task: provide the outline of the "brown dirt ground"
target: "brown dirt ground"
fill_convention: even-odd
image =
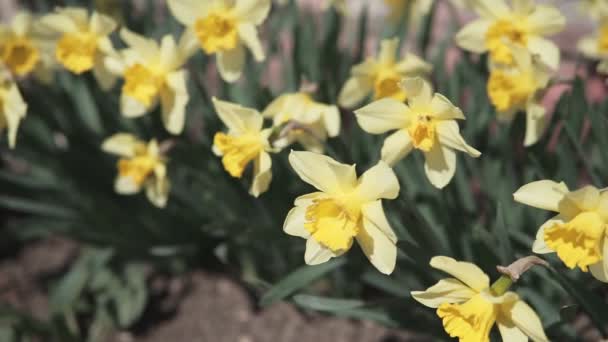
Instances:
[[[328,342],[355,341],[400,342],[429,341],[403,331],[388,329],[371,322],[362,322],[318,315],[305,315],[287,303],[280,303],[260,311],[256,311],[246,290],[235,281],[224,275],[197,270],[182,278],[151,280],[151,293],[163,291],[169,294],[163,299],[170,308],[171,314],[161,317],[152,317],[153,313],[144,314],[144,322],[139,323],[134,332],[117,332],[108,339],[114,342],[196,342],[200,341],[227,342],[303,341]],[[14,257],[0,261],[0,302],[25,311],[42,320],[48,318],[48,300],[44,286],[46,279],[66,271],[69,263],[78,253],[78,247],[75,243],[61,239],[50,239],[29,244]]]

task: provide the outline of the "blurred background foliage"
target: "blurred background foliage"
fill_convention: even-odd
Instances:
[[[524,115],[511,123],[498,123],[486,95],[487,61],[465,53],[449,71],[446,66],[446,50],[452,46],[457,23],[454,19],[436,35],[440,38],[431,45],[434,9],[415,30],[404,19],[383,31],[382,36],[414,40],[414,51],[435,65],[431,78],[436,89],[464,110],[468,119],[461,126],[465,140],[483,152],[482,159],[459,157],[455,179],[441,192],[432,187],[424,175],[422,156],[415,153],[395,167],[402,188],[399,199],[385,202],[386,213],[399,238],[397,268],[390,278],[377,272],[357,250],[320,266],[304,266],[304,242],[282,233],[282,223],[296,196],[311,191],[290,169],[286,151],[273,156],[273,180],[269,191],[256,200],[247,194],[248,182],[231,178],[211,151],[212,136],[223,128],[210,103],[211,95],[262,110],[278,94],[259,80],[266,77],[271,61],[278,59],[283,66],[278,76],[285,92],[297,90],[303,79],[319,84],[315,99],[333,104],[352,65],[362,61],[368,36],[369,12],[362,11],[355,30],[344,31],[343,19],[333,8],[320,17],[307,14],[292,1],[286,7],[275,6],[262,32],[270,58],[262,65],[249,61],[242,81],[232,86],[218,81],[211,59],[199,53],[188,62],[190,99],[186,132],[175,138],[165,133],[157,111],[133,121],[119,116],[119,88],[104,94],[89,74],[79,78],[61,70],[50,87],[26,80],[20,86],[30,110],[21,127],[16,150],[8,150],[3,141],[0,204],[5,224],[0,232],[0,243],[5,250],[37,239],[60,235],[77,241],[84,247],[67,272],[49,280],[51,316],[43,321],[0,303],[0,341],[30,341],[35,335],[49,341],[98,341],[107,331],[131,328],[151,303],[148,282],[152,273],[179,275],[196,268],[220,270],[239,278],[262,308],[284,299],[305,310],[374,321],[447,339],[434,312],[414,303],[408,291],[424,289],[440,278],[427,264],[433,255],[444,255],[477,263],[495,279],[498,275],[494,266],[508,264],[518,257],[530,254],[533,236],[548,214],[514,203],[512,193],[523,184],[538,179],[564,180],[571,189],[587,182],[602,188],[608,157],[607,117],[608,101],[591,105],[585,101],[585,80],[573,79],[571,90],[562,96],[545,137],[533,148],[523,149]],[[578,341],[574,322],[588,316],[605,337],[608,316],[606,288],[586,274],[568,270],[551,255],[547,256],[554,269],[533,269],[516,286],[516,290],[538,311],[549,336],[553,340]],[[122,130],[146,139],[172,140],[169,169],[172,186],[167,209],[156,209],[141,195],[126,197],[113,193],[116,159],[100,151],[101,140]],[[377,162],[383,138],[362,132],[351,111],[342,110],[342,135],[328,141],[327,153],[339,161],[356,164],[360,173]],[[135,9],[130,1],[118,1],[124,26],[150,37],[180,33],[181,27],[168,13],[163,2],[143,1],[143,8]],[[38,1],[23,1],[24,7],[43,14],[57,5],[95,6],[91,1]],[[283,49],[282,38],[293,42],[293,49]]]

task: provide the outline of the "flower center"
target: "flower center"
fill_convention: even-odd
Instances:
[[[557,223],[544,230],[544,240],[547,246],[556,252],[559,258],[570,268],[580,267],[585,273],[588,269],[588,266],[596,263],[602,260],[602,256],[600,248],[605,232],[605,224],[599,214],[595,212],[584,212],[577,215],[575,218],[564,224]]]
[[[233,50],[237,45],[239,40],[237,29],[237,21],[228,10],[220,10],[212,13],[203,18],[197,20],[195,24],[195,32],[203,49],[208,55],[219,51]]]
[[[509,46],[505,43],[505,39],[509,42],[523,46],[527,46],[527,31],[523,25],[523,21],[520,17],[507,20],[505,19],[499,20],[492,25],[486,33],[485,41],[491,57],[495,62],[507,65],[512,65],[513,61],[513,57]]]
[[[412,140],[414,147],[421,150],[425,152],[429,152],[435,144],[436,138],[436,124],[433,119],[433,118],[428,115],[420,114],[415,116],[414,120],[408,126],[407,130]]]
[[[334,199],[315,199],[311,205],[307,207],[305,215],[305,227],[317,242],[335,252],[346,251],[351,247],[354,237],[359,233],[360,219],[360,210],[353,208],[349,209]]]
[[[94,34],[86,32],[81,32],[79,33],[72,33],[64,34],[57,44],[56,53],[56,58],[65,68],[74,73],[79,74],[92,69],[93,68],[97,51],[97,38]]]
[[[404,91],[399,87],[399,83],[402,78],[398,73],[392,70],[381,70],[376,79],[374,85],[374,99],[389,98],[393,98],[400,101],[404,101],[406,99],[406,95]]]
[[[489,342],[489,333],[496,320],[498,312],[496,305],[485,299],[481,294],[477,294],[467,301],[461,304],[455,304],[445,303],[440,305],[437,310],[437,314],[442,320],[445,331],[452,337],[457,337],[464,342]]]
[[[508,74],[500,70],[496,70],[491,73],[487,86],[488,94],[492,103],[500,113],[523,106],[534,93],[536,90],[535,82],[531,74],[526,72],[515,74]]]
[[[598,39],[598,50],[602,53],[608,53],[608,24],[604,24],[600,29],[600,31]]]
[[[164,84],[164,78],[157,72],[140,64],[136,64],[126,69],[124,76],[125,82],[123,86],[123,92],[128,96],[137,100],[146,106],[150,106],[155,98],[159,93]]]
[[[152,172],[159,161],[157,157],[148,154],[146,146],[142,145],[137,147],[138,153],[137,151],[136,156],[128,159],[124,158],[118,161],[118,167],[119,177],[123,177],[130,178],[139,188]]]
[[[25,75],[31,72],[37,64],[40,59],[40,54],[38,50],[30,40],[24,37],[13,36],[5,42],[0,44],[0,58],[5,65],[15,74],[19,76]]]
[[[221,132],[215,135],[214,140],[214,144],[220,151],[223,155],[222,162],[227,172],[232,176],[236,178],[240,178],[249,162],[256,158],[263,151],[263,144],[259,135],[250,133],[238,136],[231,136]]]

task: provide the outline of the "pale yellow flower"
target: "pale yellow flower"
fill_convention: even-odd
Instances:
[[[257,197],[268,189],[272,178],[271,158],[268,152],[273,152],[268,139],[273,129],[263,129],[263,116],[256,110],[213,98],[213,102],[216,112],[221,120],[228,128],[228,132],[215,133],[213,150],[217,155],[222,156],[222,162],[225,169],[230,175],[236,178],[241,178],[248,165],[253,161],[253,179],[250,189],[250,194]]]
[[[373,265],[382,273],[389,274],[394,270],[397,252],[396,243],[397,239],[384,214],[381,199],[395,199],[399,193],[399,185],[393,170],[385,163],[381,161],[375,166],[366,171],[361,177],[357,178],[354,165],[341,164],[326,156],[312,152],[292,151],[289,156],[289,162],[301,179],[318,189],[320,191],[298,197],[295,201],[295,206],[287,215],[283,229],[287,234],[307,239],[304,259],[307,264],[312,265],[323,263],[348,251],[355,239],[364,253]]]
[[[116,178],[114,187],[116,192],[123,195],[131,195],[140,192],[142,188],[145,188],[147,198],[154,205],[161,208],[165,207],[166,205],[170,188],[170,183],[167,177],[166,163],[166,159],[160,152],[156,140],[152,140],[148,143],[141,141],[131,134],[125,133],[117,133],[104,141],[102,145],[102,150],[108,153],[114,154],[121,157],[117,164],[118,174]]]
[[[507,121],[512,120],[517,111],[526,111],[526,131],[524,141],[524,146],[529,146],[538,142],[545,130],[548,123],[546,109],[540,104],[542,92],[548,86],[552,71],[535,56],[531,56],[526,49],[512,45],[511,55],[513,56],[514,63],[510,66],[498,66],[491,68],[490,76],[487,85],[488,96],[498,113],[498,119]]]
[[[600,22],[600,26],[594,34],[582,38],[578,44],[578,49],[587,57],[600,62],[597,67],[597,71],[608,75],[608,16],[602,21]],[[608,6],[608,1],[605,5]]]
[[[491,286],[489,278],[481,269],[472,263],[460,262],[446,256],[437,256],[432,258],[430,262],[431,266],[452,276],[451,278],[443,279],[425,291],[412,291],[411,295],[415,300],[428,307],[437,309],[437,314],[442,320],[445,331],[452,337],[457,338],[462,342],[490,342],[489,335],[493,326],[497,323],[503,342],[529,341],[542,342],[548,341],[541,322],[535,311],[515,293],[507,290],[510,285],[510,280],[500,279]]]
[[[105,66],[104,57],[115,54],[109,35],[116,29],[117,25],[113,19],[97,12],[93,12],[90,16],[85,8],[67,7],[55,9],[56,11],[43,17],[40,22],[59,35],[55,49],[55,56],[58,62],[71,72],[77,74],[92,71],[101,88],[108,90],[115,84],[116,77],[109,72]]]
[[[271,0],[211,0],[207,1],[193,0],[169,0],[168,5],[175,18],[186,26],[190,41],[188,45],[199,45],[206,54],[216,54],[219,72],[224,80],[228,82],[233,82],[239,79],[245,62],[245,46],[251,51],[256,61],[260,62],[265,59],[265,54],[257,32],[257,26],[261,25],[268,15],[271,7]]]
[[[263,112],[264,117],[272,118],[274,127],[278,129],[282,128],[287,130],[286,135],[281,137],[272,144],[279,149],[284,148],[296,141],[303,145],[307,150],[322,153],[324,148],[324,143],[328,136],[335,137],[339,135],[341,122],[339,109],[334,105],[330,105],[318,102],[313,99],[310,94],[302,92],[281,95],[270,104]],[[293,124],[293,128],[285,127],[289,124]]]
[[[538,208],[559,213],[543,224],[538,231],[533,247],[535,253],[549,253],[556,252],[558,257],[571,269],[578,267],[585,272],[590,271],[593,276],[603,282],[608,282],[608,231],[607,227],[608,217],[608,192],[589,185],[575,191],[569,191],[565,184],[547,180],[541,180],[524,185],[513,194],[515,201]]]
[[[437,93],[433,94],[431,87],[427,82],[420,78],[406,78],[399,84],[409,96],[407,105],[393,98],[381,99],[355,111],[357,120],[362,129],[369,133],[380,134],[393,130],[397,130],[385,140],[381,152],[381,158],[391,166],[406,156],[414,149],[418,149],[424,153],[426,161],[424,166],[427,177],[436,188],[444,188],[454,176],[456,167],[456,155],[455,150],[463,151],[473,157],[478,157],[481,153],[466,143],[460,134],[458,125],[455,120],[464,120],[465,118],[461,110],[453,105],[447,98]]]
[[[18,88],[14,81],[7,79],[2,75],[0,75],[0,131],[7,129],[8,141],[10,148],[15,148],[17,133],[20,121],[26,116],[27,106],[22,98]]]
[[[362,63],[354,66],[351,70],[351,76],[344,85],[339,95],[338,101],[341,106],[351,108],[355,106],[372,93],[374,94],[374,99],[378,99],[390,97],[402,101],[406,99],[407,95],[398,84],[403,77],[424,76],[430,73],[432,66],[413,54],[408,53],[400,61],[397,58],[399,43],[398,38],[382,40],[379,55],[375,58],[369,57]]]
[[[608,1],[604,0],[580,0],[580,7],[583,12],[588,15],[597,20],[608,19]]]
[[[489,52],[491,60],[495,63],[510,65],[514,62],[509,44],[524,47],[532,53],[540,56],[541,61],[553,69],[558,68],[560,57],[559,47],[544,37],[559,32],[565,27],[565,18],[556,7],[545,5],[536,5],[533,0],[513,0],[510,8],[505,0],[469,0],[470,4],[480,17],[468,24],[457,34],[456,39],[459,46],[466,50],[476,53]]]
[[[164,126],[171,134],[178,134],[182,132],[185,124],[185,112],[189,97],[186,78],[187,74],[184,65],[192,51],[184,47],[184,38],[177,44],[171,35],[165,35],[161,40],[160,44],[153,40],[136,34],[123,28],[119,34],[129,47],[115,56],[108,56],[105,61],[106,67],[113,73],[125,79],[120,100],[121,111],[124,116],[132,118],[141,116],[152,110],[160,101]]]
[[[39,79],[46,82],[50,82],[52,75],[51,69],[53,65],[51,53],[52,49],[52,42],[42,36],[42,29],[39,24],[29,12],[22,11],[16,14],[11,23],[10,26],[0,25],[0,60],[12,74],[19,77],[23,77],[32,74]]]

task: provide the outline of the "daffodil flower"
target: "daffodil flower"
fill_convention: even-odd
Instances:
[[[214,137],[213,150],[218,156],[222,156],[222,162],[225,169],[232,177],[241,178],[247,166],[253,161],[253,179],[250,189],[250,194],[257,197],[268,189],[272,178],[271,158],[268,152],[275,152],[268,141],[273,129],[263,129],[263,116],[256,110],[213,98],[214,107],[220,119],[228,128],[228,133],[218,132]]]
[[[188,28],[190,44],[198,44],[207,55],[216,54],[219,72],[224,80],[228,82],[234,82],[240,78],[245,60],[245,46],[250,49],[256,61],[260,62],[265,59],[265,54],[257,33],[257,26],[261,25],[268,15],[271,7],[271,0],[215,0],[211,1],[189,0],[169,0],[168,5],[175,18]]]
[[[52,75],[51,69],[53,64],[51,55],[52,47],[50,40],[44,38],[42,35],[43,30],[38,23],[29,12],[22,11],[16,14],[11,23],[10,26],[0,25],[0,60],[13,75],[20,77],[24,77],[32,73],[39,79],[46,82],[50,82]]]
[[[580,8],[583,13],[588,15],[592,17],[593,19],[598,20],[602,20],[608,18],[608,2],[604,0],[580,0]]]
[[[131,134],[125,133],[117,133],[104,141],[102,145],[102,150],[121,157],[117,164],[118,174],[116,178],[114,187],[116,192],[123,195],[131,195],[140,192],[142,188],[145,188],[147,198],[154,205],[160,208],[165,207],[167,202],[170,187],[170,183],[167,177],[166,163],[166,159],[160,152],[156,140],[152,140],[148,143],[141,141]]]
[[[8,141],[10,148],[14,148],[16,143],[17,131],[21,120],[26,116],[27,106],[23,99],[15,82],[5,79],[4,80],[0,79],[0,131],[6,129],[8,134]]]
[[[310,95],[304,92],[300,92],[282,95],[273,101],[263,112],[264,117],[272,118],[274,127],[280,128],[290,123],[295,125],[286,132],[286,136],[282,137],[274,141],[273,145],[280,149],[284,148],[296,141],[303,145],[307,150],[322,153],[324,148],[323,144],[327,137],[335,137],[339,135],[341,122],[339,109],[334,105],[329,105],[315,101]]]
[[[289,156],[289,162],[301,179],[317,188],[320,191],[298,197],[295,201],[295,206],[287,215],[283,229],[287,234],[307,239],[304,259],[307,264],[314,265],[323,263],[348,251],[355,239],[364,253],[373,265],[382,273],[389,274],[394,270],[397,252],[396,243],[397,239],[384,214],[381,199],[395,199],[399,193],[399,185],[393,170],[385,163],[381,161],[358,178],[354,166],[339,163],[328,157],[317,153],[301,151],[292,151]]]
[[[189,98],[186,80],[187,75],[184,65],[192,51],[186,47],[183,39],[177,44],[171,35],[165,35],[159,44],[155,41],[136,34],[123,28],[119,34],[129,47],[121,51],[119,55],[106,57],[105,63],[109,71],[124,78],[120,103],[122,114],[127,117],[132,118],[141,116],[152,110],[160,100],[164,126],[171,134],[178,134],[182,132],[185,124],[185,111]]]
[[[596,188],[592,186],[587,186],[575,191],[569,191],[565,184],[547,180],[541,180],[524,185],[513,194],[515,201],[534,207],[559,213],[543,224],[538,231],[533,247],[533,252],[542,254],[555,252],[560,259],[571,269],[578,267],[585,272],[590,271],[593,276],[603,282],[608,282],[608,231],[606,223],[608,222],[608,192]]]
[[[116,77],[107,70],[104,63],[105,56],[115,54],[109,35],[116,29],[117,25],[114,19],[94,11],[90,16],[85,8],[67,7],[56,9],[55,13],[46,15],[41,19],[41,23],[59,34],[55,50],[55,56],[58,62],[71,72],[77,74],[81,74],[88,71],[92,71],[101,88],[107,90],[115,84]]]
[[[381,41],[380,54],[375,58],[368,58],[362,63],[354,66],[351,70],[351,76],[344,85],[339,95],[338,101],[341,106],[351,108],[355,106],[372,93],[375,99],[387,98],[388,97],[403,101],[407,98],[407,94],[398,85],[399,81],[404,77],[427,75],[432,70],[432,66],[413,54],[407,53],[403,59],[399,60],[396,59],[399,45],[399,40],[396,38]]]
[[[584,37],[579,41],[578,50],[583,53],[586,57],[600,61],[597,67],[597,71],[604,74],[608,74],[608,18],[601,22],[597,31],[592,35]],[[605,6],[608,6],[607,2]]]
[[[362,129],[369,133],[376,134],[381,134],[391,130],[397,130],[384,141],[380,157],[391,166],[406,156],[414,149],[418,149],[424,153],[426,161],[424,166],[427,177],[435,187],[442,188],[446,186],[455,174],[456,164],[456,157],[455,150],[463,151],[473,157],[478,157],[481,153],[466,143],[460,134],[458,125],[455,120],[465,118],[461,110],[453,105],[447,98],[437,93],[433,94],[430,84],[420,78],[407,78],[400,83],[400,87],[408,94],[408,104],[389,98],[376,101],[362,108],[355,111],[357,120]]]
[[[425,291],[412,291],[411,295],[418,302],[428,307],[437,309],[437,314],[442,320],[445,331],[452,337],[457,338],[462,342],[490,342],[489,335],[493,326],[497,324],[503,341],[508,342],[526,341],[530,339],[536,342],[548,341],[541,322],[535,311],[514,292],[507,291],[510,284],[510,280],[505,283],[506,278],[501,278],[491,286],[489,278],[481,269],[472,263],[460,262],[446,256],[437,256],[432,258],[430,262],[431,266],[452,276],[451,278],[443,279]]]
[[[510,8],[505,0],[469,0],[470,4],[480,17],[465,26],[456,36],[456,42],[464,49],[476,53],[483,53],[489,51],[491,62],[512,66],[513,58],[509,44],[517,45],[528,49],[530,53],[539,55],[542,62],[554,70],[559,66],[560,54],[559,49],[555,44],[544,37],[561,31],[565,25],[565,18],[556,7],[545,5],[536,5],[533,0],[513,1]]]
[[[497,66],[492,68],[487,85],[488,96],[498,113],[499,120],[507,121],[512,120],[515,114],[522,110],[526,112],[526,129],[524,141],[524,146],[530,146],[538,142],[544,132],[547,125],[547,112],[540,102],[540,96],[549,83],[552,71],[534,56],[530,55],[527,50],[517,46],[512,46],[512,55],[515,63],[511,66]]]

